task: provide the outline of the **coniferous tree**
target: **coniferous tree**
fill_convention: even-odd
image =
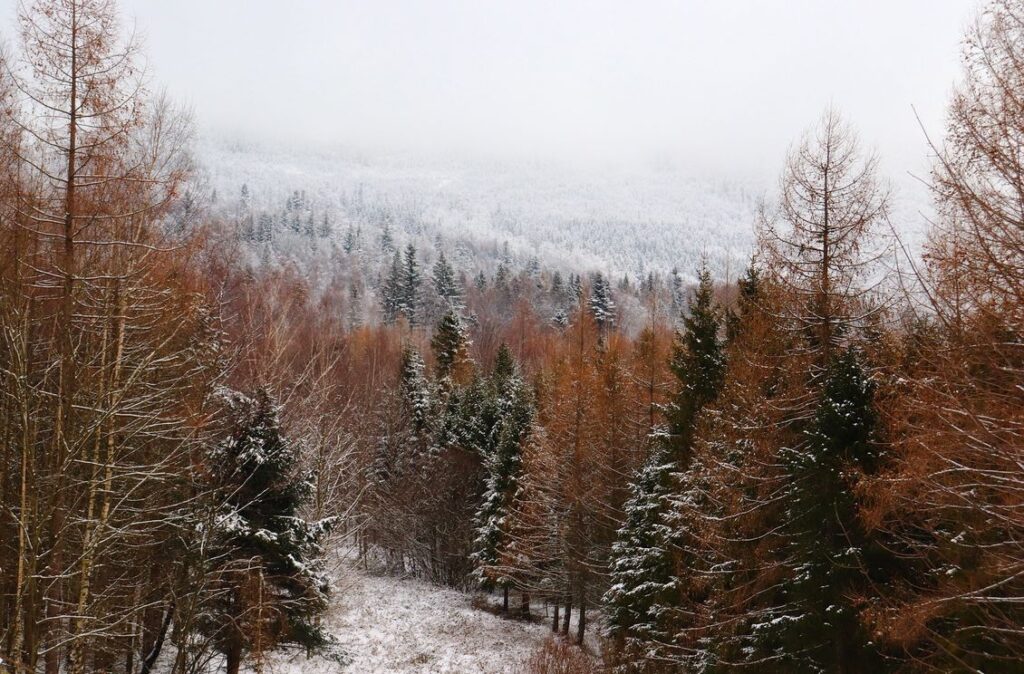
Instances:
[[[722,386],[725,373],[725,359],[720,335],[722,319],[714,302],[713,286],[708,268],[704,264],[698,274],[699,282],[689,306],[689,315],[683,319],[683,331],[677,336],[670,365],[672,371],[679,381],[680,387],[669,413],[669,429],[678,458],[681,462],[680,468],[685,469],[688,462],[698,413],[708,403],[714,400]]]
[[[394,239],[391,232],[389,223],[385,223],[381,233],[380,244],[381,250],[385,253],[391,252],[395,250]]]
[[[418,322],[421,302],[421,288],[422,280],[416,256],[416,248],[411,242],[406,248],[402,273],[400,294],[401,300],[401,311],[412,326]]]
[[[343,242],[343,249],[346,253],[351,254],[355,248],[356,242],[356,235],[353,226],[350,224],[346,232]]]
[[[731,343],[737,338],[742,328],[743,320],[756,306],[761,280],[761,273],[752,261],[747,268],[743,277],[737,281],[738,293],[736,305],[727,310],[725,320],[727,342]]]
[[[413,431],[417,437],[424,437],[427,432],[431,417],[431,399],[429,385],[425,375],[425,366],[422,358],[416,350],[407,346],[402,353],[400,379],[400,392],[403,403],[410,417]]]
[[[449,309],[441,319],[436,327],[431,343],[437,366],[437,377],[445,386],[450,388],[453,379],[459,379],[460,372],[469,361],[468,351],[469,341],[461,317],[454,309]]]
[[[203,626],[226,658],[228,673],[237,674],[244,653],[269,651],[278,645],[293,644],[309,649],[323,649],[330,642],[316,621],[326,606],[329,586],[321,568],[321,543],[330,521],[307,522],[300,516],[301,508],[310,497],[313,485],[309,476],[300,474],[298,448],[283,435],[279,420],[279,408],[268,393],[262,389],[252,398],[231,391],[226,398],[232,419],[229,435],[209,452],[208,479],[218,504],[214,542],[218,554],[212,555],[216,591]]]
[[[445,306],[457,309],[461,308],[462,300],[462,293],[452,267],[442,251],[434,265],[432,279],[435,293]]]
[[[473,556],[475,579],[483,589],[504,588],[507,608],[507,590],[512,582],[511,567],[502,561],[510,542],[508,536],[513,501],[518,491],[522,464],[522,451],[533,417],[533,409],[528,388],[520,377],[510,350],[502,343],[488,387],[488,394],[495,413],[494,421],[487,433],[489,437],[484,462],[486,473],[486,489],[482,504],[476,515],[476,533]]]
[[[665,516],[670,506],[669,499],[673,489],[673,473],[676,467],[665,445],[657,445],[630,485],[631,494],[624,507],[625,520],[612,549],[610,561],[610,587],[603,599],[607,616],[607,634],[612,638],[618,659],[617,672],[643,672],[653,650],[672,641],[669,609],[678,603],[679,585],[672,552],[674,533]]]
[[[396,251],[393,256],[392,261],[388,275],[381,288],[381,307],[385,324],[393,324],[403,312],[403,272],[400,254]]]
[[[865,569],[879,566],[878,552],[867,537],[858,516],[858,508],[852,487],[858,475],[873,472],[878,458],[874,435],[876,420],[873,385],[854,350],[847,349],[834,360],[826,372],[822,395],[804,442],[794,447],[782,447],[781,458],[785,467],[785,491],[783,567],[790,575],[782,585],[783,597],[753,625],[751,642],[764,654],[778,657],[782,665],[795,671],[883,672],[883,661],[860,619],[855,597],[868,590]]]
[[[608,330],[614,326],[616,317],[615,304],[612,298],[611,286],[603,275],[599,272],[594,275],[592,282],[589,308],[600,331]]]

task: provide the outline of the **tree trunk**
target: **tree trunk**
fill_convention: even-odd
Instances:
[[[562,626],[562,634],[567,636],[569,632],[572,609],[572,601],[571,594],[569,594],[566,599],[566,606]]]
[[[145,657],[140,670],[140,674],[149,674],[152,668],[160,654],[174,611],[174,602],[172,601],[168,606],[163,620],[155,641],[152,647]]]
[[[530,617],[530,595],[526,592],[522,593],[521,611],[523,617]]]
[[[557,634],[559,627],[559,615],[560,605],[557,598],[554,603],[554,607],[552,625],[552,632]]]
[[[586,603],[585,588],[581,588],[579,599],[579,606],[577,632],[577,642],[581,647],[584,643],[584,640],[586,624]]]
[[[239,674],[241,659],[241,642],[237,639],[233,639],[226,653],[226,674]]]
[[[503,589],[503,612],[507,614],[509,611],[509,591],[507,585]]]

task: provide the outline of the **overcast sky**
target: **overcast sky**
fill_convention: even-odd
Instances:
[[[421,0],[122,0],[123,17],[144,35],[152,77],[192,106],[203,128],[287,140],[326,141],[363,147],[579,159],[658,158],[685,165],[746,173],[777,172],[787,145],[832,101],[857,125],[865,142],[879,149],[891,171],[920,167],[926,149],[911,108],[915,105],[930,130],[941,131],[946,100],[958,73],[959,40],[977,7],[975,0],[613,0]],[[0,0],[8,36],[13,26],[14,0]]]

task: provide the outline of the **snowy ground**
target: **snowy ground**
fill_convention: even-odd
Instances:
[[[420,582],[372,575],[346,565],[341,567],[336,585],[334,603],[326,618],[327,627],[352,659],[347,667],[316,657],[309,659],[300,654],[275,655],[263,670],[268,674],[324,674],[336,672],[398,674],[439,674],[450,673],[492,674],[521,672],[524,663],[549,632],[547,624],[507,620],[484,611],[471,608],[469,595]]]

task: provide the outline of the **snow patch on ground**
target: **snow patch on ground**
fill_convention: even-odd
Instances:
[[[302,653],[283,653],[272,656],[263,671],[267,674],[325,674],[338,672],[396,674],[496,674],[522,672],[525,662],[549,632],[547,624],[508,620],[471,607],[471,596],[418,581],[373,575],[346,565],[339,571],[331,607],[325,619],[326,626],[351,658],[351,663],[342,669],[337,663],[317,657],[307,659]]]

